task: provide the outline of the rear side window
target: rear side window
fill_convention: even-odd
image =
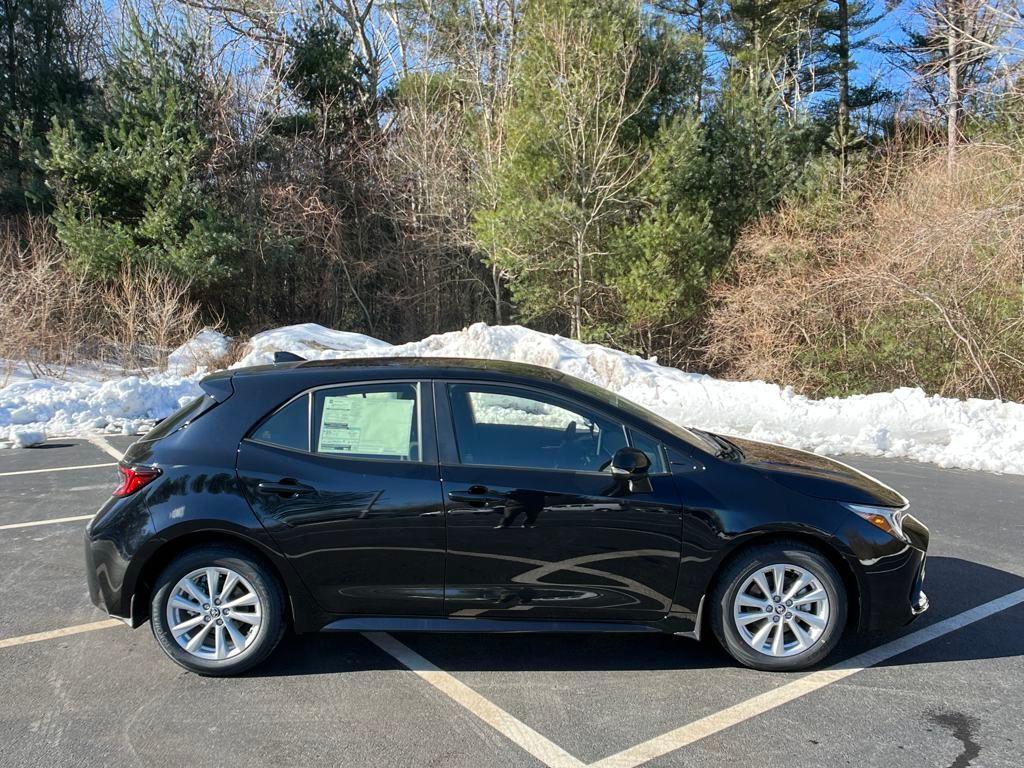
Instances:
[[[203,394],[187,403],[171,415],[161,421],[152,429],[141,437],[140,441],[150,442],[159,440],[187,425],[214,407],[218,403],[215,399],[207,394]]]
[[[304,451],[309,451],[309,394],[295,399],[273,414],[258,426],[252,435],[253,439],[279,446]]]
[[[420,438],[418,385],[410,383],[374,384],[318,390],[313,393],[313,450],[320,454],[353,458],[412,461],[420,461]]]

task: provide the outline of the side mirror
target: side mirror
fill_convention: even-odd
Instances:
[[[616,477],[628,482],[630,492],[647,493],[653,492],[648,474],[651,463],[647,455],[642,451],[633,447],[623,447],[616,451],[610,463],[611,473]]]

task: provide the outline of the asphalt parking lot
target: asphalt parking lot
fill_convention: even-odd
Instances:
[[[946,469],[911,462],[848,457],[844,460],[902,490],[933,534],[926,586],[932,609],[898,635],[845,642],[830,666],[810,673],[776,675],[739,668],[714,645],[665,636],[502,635],[328,635],[287,637],[271,660],[240,679],[207,679],[182,671],[160,653],[147,626],[134,631],[110,622],[89,603],[83,572],[81,530],[114,486],[114,457],[132,438],[111,437],[104,444],[60,438],[33,449],[0,452],[0,766],[503,766],[781,766],[886,765],[903,766],[1014,766],[1024,763],[1024,478]]]

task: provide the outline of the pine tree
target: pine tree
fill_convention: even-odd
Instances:
[[[229,275],[239,240],[230,221],[217,210],[207,172],[210,144],[203,126],[203,112],[212,108],[211,97],[199,86],[193,47],[169,45],[146,33],[136,18],[102,83],[97,130],[83,121],[57,119],[48,135],[51,153],[44,165],[58,205],[53,215],[58,236],[71,253],[74,265],[91,276],[112,277],[127,263],[144,264],[200,285],[209,285]]]
[[[45,135],[54,116],[74,113],[88,93],[88,85],[75,59],[74,49],[81,41],[82,33],[75,30],[71,17],[72,3],[67,0],[0,0],[0,212],[12,213],[46,200],[47,194],[37,160],[38,155],[45,152]]]
[[[822,9],[818,16],[818,26],[821,31],[823,44],[821,61],[817,69],[818,91],[836,95],[819,105],[817,111],[831,130],[830,142],[839,158],[842,178],[845,179],[850,152],[863,144],[863,131],[859,130],[855,118],[856,112],[869,109],[891,98],[892,94],[874,82],[861,85],[853,84],[852,77],[857,70],[856,53],[871,44],[867,32],[882,17],[872,12],[872,5],[865,0],[834,0],[833,4]]]

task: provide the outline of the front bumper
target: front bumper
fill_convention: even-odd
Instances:
[[[875,558],[862,559],[860,563],[860,574],[861,610],[859,628],[865,632],[876,632],[902,627],[929,609],[929,600],[924,590],[929,532],[927,528],[914,517],[907,515],[903,523],[904,530],[910,539],[909,543],[900,543],[894,552]]]

